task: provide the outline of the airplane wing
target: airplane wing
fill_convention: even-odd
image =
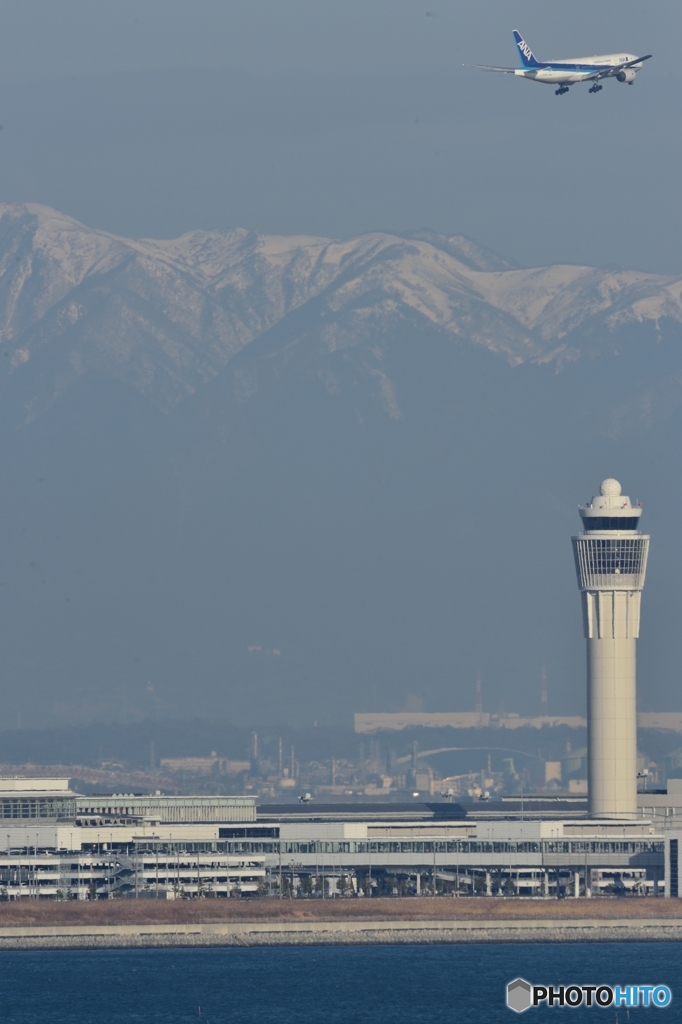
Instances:
[[[516,68],[500,67],[472,64],[474,65],[462,65],[466,66],[478,68],[484,70],[503,73],[514,73],[518,69]]]
[[[592,75],[586,76],[584,80],[596,80],[607,77],[613,76],[623,69],[631,67],[651,58],[653,55],[646,55],[631,61],[622,63],[596,73]]]

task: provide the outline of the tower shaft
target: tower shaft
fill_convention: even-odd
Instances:
[[[634,639],[612,638],[595,639],[587,641],[588,677],[588,789],[590,814],[597,817],[634,818],[637,812],[636,759],[636,657]]]
[[[598,817],[635,817],[637,809],[636,761],[637,753],[636,718],[636,639],[639,634],[639,615],[640,595],[638,591],[583,591],[587,643],[588,715],[588,789],[590,813]]]

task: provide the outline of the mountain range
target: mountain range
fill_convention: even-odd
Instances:
[[[241,229],[222,232],[196,231],[169,241],[124,239],[89,228],[60,213],[35,204],[0,206],[0,342],[6,350],[5,378],[26,377],[27,417],[37,416],[81,377],[109,377],[135,389],[165,412],[220,373],[234,357],[278,326],[319,331],[319,356],[363,345],[389,333],[394,325],[414,319],[421,329],[441,332],[455,342],[477,345],[503,357],[510,365],[547,362],[554,370],[593,351],[592,337],[617,350],[619,332],[631,324],[676,325],[682,322],[682,277],[670,278],[634,271],[610,271],[572,265],[521,269],[466,239],[422,232],[407,237],[375,232],[344,241],[321,238],[263,236]],[[389,415],[396,415],[396,405],[389,400],[390,382],[379,370],[380,356],[369,348],[365,352],[379,373],[379,389]]]
[[[469,709],[479,673],[490,710],[536,710],[542,663],[547,664],[555,712],[580,713],[584,702],[580,615],[567,538],[579,526],[575,506],[594,492],[603,476],[622,476],[625,491],[654,502],[646,521],[654,533],[642,666],[650,706],[676,709],[680,644],[676,634],[677,524],[680,407],[682,403],[682,277],[569,265],[524,269],[459,235],[375,232],[344,240],[259,235],[245,229],[196,231],[171,240],[123,239],[36,204],[0,206],[0,406],[3,554],[0,560],[4,702],[8,724],[220,713],[243,723],[345,721],[352,711],[400,708]]]

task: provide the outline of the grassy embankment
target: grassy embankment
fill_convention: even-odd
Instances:
[[[414,898],[282,899],[213,899],[170,901],[163,900],[55,901],[25,900],[0,904],[0,927],[21,926],[146,924],[281,921],[401,920],[406,921],[458,919],[462,920],[575,919],[609,919],[682,918],[682,900],[660,898],[612,898],[547,900],[494,897],[463,898]]]

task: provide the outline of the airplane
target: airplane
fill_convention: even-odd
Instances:
[[[568,92],[570,85],[588,81],[592,83],[589,92],[595,94],[602,90],[601,79],[612,77],[622,83],[633,84],[637,71],[641,69],[643,62],[651,58],[651,54],[640,57],[625,53],[543,62],[537,60],[528,45],[518,31],[514,30],[513,35],[521,60],[521,68],[511,68],[481,65],[471,65],[484,70],[511,74],[534,81],[560,86],[555,90],[555,95],[561,95]]]

